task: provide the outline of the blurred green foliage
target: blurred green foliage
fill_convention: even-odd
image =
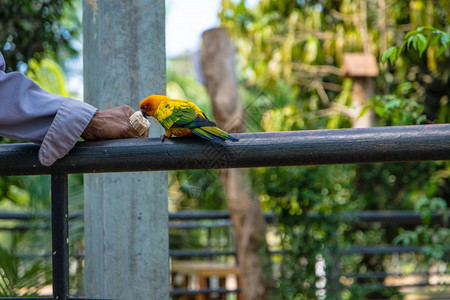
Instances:
[[[21,227],[29,227],[29,230],[19,230],[13,231],[3,229],[0,233],[0,250],[5,252],[0,253],[0,296],[33,296],[42,288],[51,283],[51,261],[48,256],[51,252],[51,218],[45,214],[50,212],[51,203],[50,192],[50,176],[20,176],[0,177],[0,211],[28,213],[31,217],[29,221],[13,220],[0,220],[0,226],[8,228]],[[69,176],[69,211],[72,213],[81,211],[83,207],[83,174],[74,174]],[[84,228],[81,220],[70,221],[70,227],[69,231],[70,241],[69,245],[71,254],[82,254],[84,247]],[[83,265],[79,258],[71,258],[70,285],[73,292],[82,291],[84,286]],[[5,273],[7,268],[11,273]],[[3,287],[1,281],[5,281]]]
[[[245,1],[223,0],[219,15],[223,26],[228,28],[237,46],[240,72],[240,82],[246,91],[242,93],[246,107],[246,116],[259,121],[260,129],[268,131],[352,127],[352,121],[345,114],[329,109],[337,106],[351,108],[352,80],[343,78],[339,70],[344,52],[369,52],[385,60],[395,55],[396,65],[379,64],[380,74],[376,79],[375,96],[361,114],[372,108],[376,116],[375,126],[407,125],[449,122],[450,68],[448,42],[450,2],[446,1],[413,0],[389,1],[312,0],[300,1],[261,0],[255,8],[247,7]],[[447,228],[427,223],[428,216],[422,212],[426,209],[416,203],[440,203],[432,209],[439,210],[445,217],[450,199],[448,162],[421,162],[416,163],[274,168],[260,168],[252,170],[253,186],[263,202],[264,208],[279,213],[279,233],[281,237],[281,247],[285,252],[281,260],[274,298],[283,299],[359,299],[364,297],[397,298],[399,293],[394,289],[389,291],[375,288],[380,280],[346,280],[334,277],[340,269],[343,273],[396,272],[389,262],[394,255],[337,255],[337,250],[357,245],[386,245],[395,243],[424,246],[424,254],[415,254],[416,267],[404,271],[410,273],[432,267],[448,268],[450,238]],[[414,210],[419,211],[425,222],[415,228],[402,229],[376,224],[354,227],[339,219],[339,213],[366,210]],[[317,273],[317,262],[325,259],[326,285]],[[411,264],[410,255],[399,255],[398,267],[403,268]],[[259,106],[261,94],[270,99],[270,105]],[[387,45],[400,45],[395,51]],[[320,215],[314,218],[308,217],[311,213]]]
[[[409,31],[405,36],[405,40],[400,47],[393,46],[388,49],[381,55],[381,60],[384,64],[389,58],[390,64],[394,63],[397,58],[401,56],[403,50],[412,48],[418,52],[419,56],[422,56],[427,47],[431,47],[437,45],[438,48],[436,54],[436,58],[443,54],[450,46],[450,34],[431,26],[424,26],[418,28],[414,30]]]
[[[42,259],[21,263],[18,257],[0,245],[0,297],[4,297],[25,296],[29,297],[34,296],[38,296],[37,292],[40,287],[47,285],[51,283],[51,268],[45,267],[45,263]]]
[[[79,44],[77,46],[81,32],[81,23],[76,13],[76,7],[80,7],[81,2],[76,0],[0,0],[0,18],[2,21],[0,24],[0,48],[5,59],[8,71],[17,70],[21,67],[25,69],[29,59],[33,57],[39,59],[43,57],[48,57],[54,59],[60,62],[69,57],[76,55],[80,49]]]
[[[59,64],[55,61],[51,59],[45,58],[39,61],[33,58],[28,61],[28,66],[27,77],[35,82],[46,90],[59,95],[66,97],[70,96],[65,83],[66,83],[65,78],[64,72]]]

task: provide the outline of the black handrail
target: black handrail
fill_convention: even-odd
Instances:
[[[208,169],[277,166],[330,164],[446,160],[450,160],[450,123],[439,125],[427,125],[348,129],[299,131],[291,132],[272,132],[236,134],[239,142],[228,142],[221,144],[205,141],[199,138],[172,138],[161,142],[159,138],[114,140],[110,141],[79,142],[69,154],[50,167],[42,166],[38,160],[38,146],[30,144],[18,144],[0,145],[0,175],[30,175],[60,173],[92,173],[189,169]]]
[[[450,124],[353,129],[318,130],[306,131],[235,134],[239,141],[220,144],[205,141],[198,138],[179,138],[169,139],[162,143],[158,138],[121,140],[90,142],[79,142],[70,153],[50,167],[42,166],[38,160],[39,146],[30,144],[18,144],[0,145],[0,176],[52,174],[52,191],[53,281],[53,299],[68,299],[68,254],[67,173],[92,173],[192,169],[208,169],[327,164],[450,160]]]

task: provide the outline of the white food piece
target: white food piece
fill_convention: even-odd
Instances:
[[[149,129],[150,125],[150,122],[144,117],[140,111],[136,111],[133,115],[131,115],[129,119],[132,126],[136,131],[139,135],[142,135],[145,131]]]

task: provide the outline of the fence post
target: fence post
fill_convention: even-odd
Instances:
[[[125,299],[169,299],[167,175],[166,171],[165,172],[132,173],[85,175],[86,298]],[[102,110],[127,103],[137,110],[139,101],[150,94],[165,94],[165,39],[164,35],[165,21],[164,0],[134,0],[126,1],[116,0],[92,1],[84,0],[83,5],[84,62],[84,74],[85,100]],[[153,123],[151,129],[151,136],[160,136],[159,126]]]
[[[68,225],[68,175],[63,173],[51,175],[51,196],[52,218],[52,267],[53,289],[53,299],[64,300],[68,299],[69,295],[69,248]]]

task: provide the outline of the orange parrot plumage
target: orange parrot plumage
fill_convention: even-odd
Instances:
[[[162,139],[171,137],[172,135],[180,137],[185,136],[195,135],[208,140],[222,143],[226,140],[237,141],[238,139],[217,127],[215,123],[209,120],[199,107],[188,100],[180,100],[172,99],[166,96],[160,95],[152,95],[142,100],[139,106],[144,116],[151,116],[157,120],[162,125],[165,130],[165,134],[161,137]]]

